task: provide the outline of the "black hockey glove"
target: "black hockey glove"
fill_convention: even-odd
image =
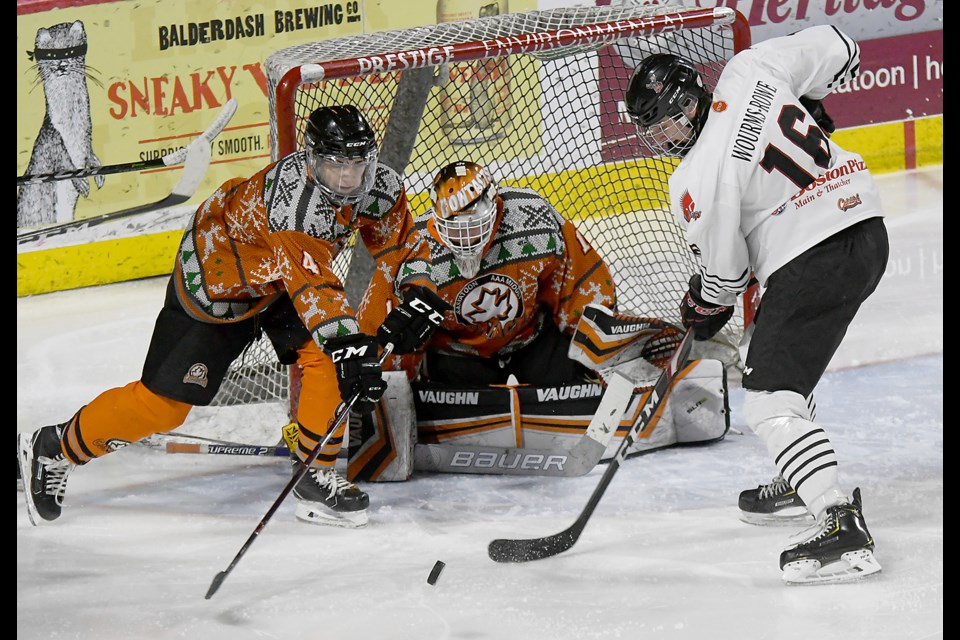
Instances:
[[[705,302],[701,296],[701,277],[698,273],[690,278],[688,292],[684,295],[680,307],[680,311],[683,327],[688,328],[693,327],[695,340],[708,340],[719,332],[732,316],[734,310],[732,306],[724,306]]]
[[[814,119],[817,124],[829,138],[834,133],[836,128],[833,120],[826,111],[821,100],[814,100],[809,98],[801,97],[800,101],[803,106],[810,114]]]
[[[393,353],[400,355],[411,353],[419,349],[427,342],[444,318],[444,312],[453,309],[450,305],[431,290],[421,286],[413,286],[405,292],[402,304],[391,311],[377,333],[377,338],[381,346],[391,342],[394,346]]]
[[[339,389],[342,400],[347,403],[358,393],[358,398],[353,406],[353,410],[362,413],[370,413],[386,390],[386,384],[382,378],[382,371],[378,355],[378,345],[374,337],[364,334],[355,334],[327,339],[323,346],[333,361],[336,368]]]

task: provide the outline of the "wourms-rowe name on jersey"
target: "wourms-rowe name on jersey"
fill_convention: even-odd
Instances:
[[[761,81],[757,81],[749,102],[738,128],[731,152],[731,157],[738,160],[751,162],[758,145],[767,114],[773,102],[773,98],[777,92],[776,88]]]

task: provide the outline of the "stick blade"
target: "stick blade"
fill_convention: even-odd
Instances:
[[[543,538],[525,539],[495,539],[488,544],[488,555],[493,561],[503,563],[522,563],[547,558],[560,554],[573,546],[577,537],[574,532],[569,530]]]
[[[227,575],[227,571],[220,571],[214,578],[205,596],[206,601],[207,600],[211,599],[213,595],[217,592]]]

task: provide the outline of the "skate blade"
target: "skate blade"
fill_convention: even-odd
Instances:
[[[792,526],[808,524],[813,524],[815,521],[812,515],[805,508],[801,511],[795,510],[791,513],[767,514],[760,514],[740,511],[739,518],[742,522],[757,526]]]
[[[32,500],[32,487],[33,479],[30,471],[32,467],[32,459],[33,447],[30,435],[22,433],[18,435],[18,456],[20,467],[20,473],[28,516],[30,521],[33,526],[38,526],[42,520]],[[27,473],[23,473],[26,468]]]
[[[299,501],[296,507],[295,516],[300,520],[312,524],[345,528],[362,528],[368,524],[368,514],[366,510],[351,512],[334,512],[321,505]]]
[[[782,579],[785,584],[794,585],[832,584],[836,583],[857,581],[880,572],[881,568],[872,551],[868,549],[861,549],[844,553],[839,560],[822,567],[818,560],[806,560],[789,563],[783,569]]]

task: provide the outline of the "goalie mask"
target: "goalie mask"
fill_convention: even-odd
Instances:
[[[375,179],[378,153],[374,132],[367,120],[354,105],[319,107],[309,116],[304,133],[308,176],[335,206],[353,205],[372,188]]]
[[[691,62],[673,54],[654,54],[644,59],[635,70],[629,82],[625,100],[627,110],[636,125],[639,137],[653,154],[682,157],[691,149],[705,124],[712,96],[704,87],[700,75]]]
[[[483,166],[470,162],[459,161],[452,163],[441,169],[434,179],[430,193],[433,205],[431,222],[437,238],[453,253],[456,264],[463,276],[470,278],[477,274],[485,251],[494,231],[498,214],[498,189],[489,171]]]

